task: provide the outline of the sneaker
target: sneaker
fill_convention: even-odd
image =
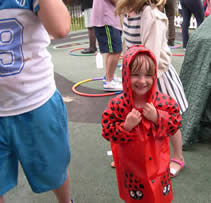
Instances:
[[[117,76],[114,76],[114,80],[118,82],[122,83],[122,78]]]
[[[113,81],[114,79],[114,81],[122,83],[122,78],[114,75]],[[104,75],[103,82],[107,81],[106,80],[106,77]]]
[[[108,82],[106,81],[104,81],[103,84],[104,91],[122,91],[123,87],[122,89],[122,84],[114,80],[112,80]]]
[[[81,51],[82,54],[92,54],[96,52],[97,50],[97,48],[91,49],[92,48],[87,48]]]

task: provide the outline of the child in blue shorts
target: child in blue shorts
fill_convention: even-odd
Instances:
[[[105,54],[105,76],[103,81],[103,85],[104,91],[122,91],[122,83],[120,79],[114,76],[115,71],[122,51],[121,28],[119,16],[115,15],[114,11],[116,2],[116,0],[93,0],[93,5],[91,19],[91,23],[94,28],[96,37],[99,44],[100,53]]]
[[[67,168],[70,161],[70,151],[68,131],[68,122],[66,109],[61,96],[55,86],[53,64],[47,49],[50,42],[48,33],[55,37],[63,37],[69,32],[70,26],[70,17],[67,9],[61,0],[23,0],[1,0],[0,5],[0,203],[4,203],[3,195],[17,185],[18,167],[18,163],[20,163],[31,187],[34,192],[39,193],[52,190],[55,194],[59,203],[68,203],[72,202],[69,197],[69,176],[67,172]]]

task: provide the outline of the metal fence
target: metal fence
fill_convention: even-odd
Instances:
[[[85,29],[84,21],[84,17],[81,9],[81,0],[63,0],[64,2],[67,6],[69,10],[71,17],[71,31],[73,31]],[[177,9],[176,16],[180,15],[179,14],[178,11]],[[178,4],[179,0],[177,0],[177,6],[178,8]]]
[[[71,31],[82,30],[80,29],[85,29],[84,22],[84,18],[83,14],[81,10],[81,1],[79,0],[73,0],[68,2],[71,2],[68,4],[67,5],[68,8],[71,16]]]

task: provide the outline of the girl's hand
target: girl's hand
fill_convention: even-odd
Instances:
[[[146,104],[143,109],[143,113],[144,117],[153,122],[156,124],[157,124],[157,117],[158,119],[157,111],[153,104],[151,103],[146,103]]]
[[[141,114],[138,110],[137,111],[134,107],[130,113],[129,112],[124,123],[124,129],[128,131],[131,131],[135,126],[139,124],[142,118]]]

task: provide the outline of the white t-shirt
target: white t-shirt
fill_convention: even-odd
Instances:
[[[31,111],[39,107],[46,102],[54,93],[56,89],[54,78],[53,65],[51,61],[51,57],[48,52],[47,48],[50,42],[48,34],[44,27],[40,22],[39,18],[36,14],[39,9],[39,0],[3,0],[0,4],[0,117],[7,116],[16,115]]]

